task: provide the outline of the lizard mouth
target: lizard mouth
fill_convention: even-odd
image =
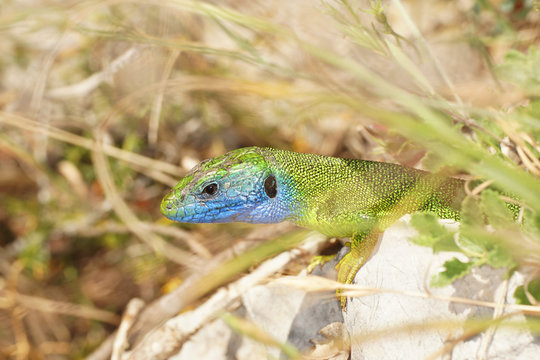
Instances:
[[[161,213],[168,218],[172,220],[181,217],[178,213],[181,209],[181,207],[178,207],[177,201],[174,194],[174,191],[170,191],[163,199],[160,206]]]
[[[236,217],[240,216],[241,211],[238,209],[233,207],[229,204],[224,203],[220,204],[215,204],[211,207],[203,206],[193,203],[186,203],[178,199],[173,190],[166,195],[163,199],[160,206],[161,213],[170,220],[187,223],[218,223],[236,221]]]

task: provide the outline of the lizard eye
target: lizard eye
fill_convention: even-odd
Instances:
[[[264,182],[264,186],[265,192],[269,198],[274,198],[277,194],[277,187],[276,180],[274,176],[271,175],[266,178]]]
[[[218,185],[215,183],[211,183],[204,187],[203,192],[205,194],[210,195],[214,195],[216,192],[218,188]]]

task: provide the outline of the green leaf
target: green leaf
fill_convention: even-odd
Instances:
[[[461,224],[467,226],[471,226],[475,227],[484,225],[484,222],[480,206],[477,200],[471,197],[467,197],[462,204],[462,217]]]
[[[515,299],[517,304],[524,305],[532,305],[525,294],[524,288],[523,285],[521,285],[517,287],[513,295]]]
[[[540,301],[540,278],[536,278],[527,284],[527,289],[529,293],[536,301]],[[514,293],[514,297],[517,304],[528,305],[532,305],[525,293],[524,285],[517,287]]]
[[[529,282],[527,289],[528,288],[529,293],[533,296],[535,300],[540,302],[540,278],[537,278]]]
[[[433,277],[431,283],[431,287],[443,287],[448,285],[454,281],[464,276],[469,273],[473,266],[476,266],[475,262],[471,261],[465,263],[456,258],[450,260],[445,262],[443,271]]]
[[[486,236],[484,229],[485,227],[482,212],[478,201],[472,198],[467,198],[463,201],[462,210],[462,217],[459,235],[459,239],[457,243],[459,247],[466,255],[476,257],[482,257],[486,252],[486,248],[485,244],[490,241]]]
[[[492,190],[486,190],[482,192],[482,206],[483,210],[487,217],[488,222],[494,229],[505,230],[517,227],[513,219],[513,215],[508,208],[506,203],[500,198],[500,194]]]
[[[487,262],[491,266],[496,268],[507,267],[511,267],[515,266],[515,263],[510,255],[509,251],[508,251],[501,246],[495,245],[493,249],[487,252],[486,256]]]
[[[458,251],[459,249],[454,240],[454,233],[450,231],[439,223],[436,215],[432,213],[415,213],[411,219],[411,224],[418,230],[419,234],[409,239],[416,244],[422,246],[433,247],[434,252],[445,251]]]
[[[532,211],[526,208],[524,212],[523,223],[523,227],[526,233],[530,234],[531,238],[540,239],[540,214]]]
[[[470,230],[475,230],[473,229],[468,229],[462,226],[460,230],[459,237],[457,244],[462,252],[468,256],[477,257],[482,257],[485,252],[485,247],[479,241],[480,237],[477,235],[478,231],[467,231]]]

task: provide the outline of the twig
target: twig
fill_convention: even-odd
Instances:
[[[132,360],[145,359],[153,359],[158,360],[167,358],[175,351],[195,332],[206,323],[210,322],[227,309],[233,307],[239,299],[241,295],[273,274],[278,272],[293,260],[306,253],[314,254],[327,239],[320,235],[313,235],[301,247],[283,253],[261,264],[256,270],[226,287],[219,290],[195,310],[178,316],[170,320],[147,336],[142,342],[123,358]]]
[[[144,305],[144,301],[137,298],[133,298],[128,304],[125,312],[122,318],[122,321],[118,329],[113,346],[111,360],[120,360],[124,351],[127,347],[128,343],[127,339],[129,330],[133,324],[137,316],[140,312]]]
[[[67,100],[75,98],[79,98],[87,96],[90,92],[97,88],[102,82],[106,81],[114,74],[123,68],[127,63],[131,62],[139,56],[141,52],[137,47],[131,47],[111,62],[109,66],[101,71],[93,74],[84,80],[74,84],[49,90],[46,94],[49,98],[60,100]]]

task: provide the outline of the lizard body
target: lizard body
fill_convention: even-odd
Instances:
[[[351,237],[351,250],[338,264],[338,281],[350,283],[361,266],[365,263],[376,244],[380,233],[403,215],[417,211],[432,211],[442,218],[459,220],[459,206],[465,195],[463,180],[435,175],[428,172],[390,163],[352,159],[345,159],[266,148],[250,147],[235,150],[218,157],[201,162],[180,181],[162,201],[161,210],[164,215],[174,221],[190,223],[242,222],[255,223],[275,223],[287,220],[301,226],[317,230],[330,237]]]

